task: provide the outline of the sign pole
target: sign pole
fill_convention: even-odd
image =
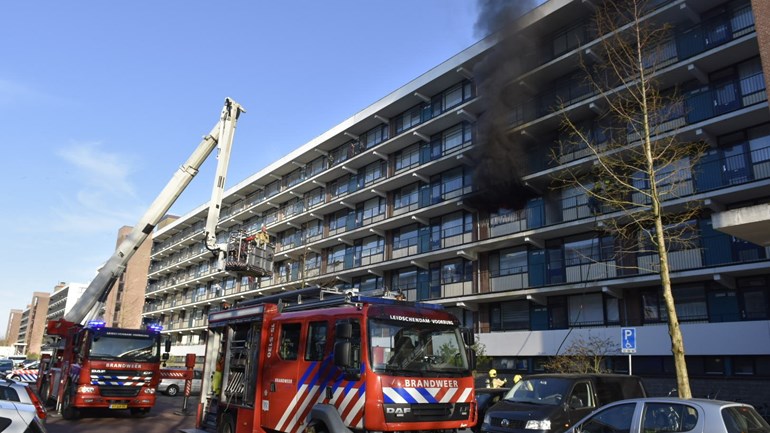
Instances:
[[[636,352],[637,345],[636,344],[636,328],[621,328],[621,353],[628,353],[628,361],[629,375],[633,375],[632,366],[632,354]]]

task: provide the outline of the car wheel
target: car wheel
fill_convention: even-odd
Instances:
[[[167,388],[166,393],[169,396],[176,396],[179,392],[179,388],[175,385],[171,385]]]

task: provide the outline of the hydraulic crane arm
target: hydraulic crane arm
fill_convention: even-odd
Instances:
[[[224,189],[225,175],[228,166],[231,146],[237,120],[241,112],[245,111],[240,105],[228,97],[221,112],[220,119],[208,135],[207,134],[188,159],[179,169],[151,205],[130,233],[119,245],[113,254],[97,274],[73,308],[65,314],[64,320],[74,323],[81,323],[97,303],[104,301],[112,286],[125,269],[127,263],[192,180],[215,147],[219,145],[220,151],[213,195],[206,227],[206,246],[212,250],[217,250],[215,230]],[[211,208],[216,208],[214,217]],[[221,258],[222,253],[218,252]]]

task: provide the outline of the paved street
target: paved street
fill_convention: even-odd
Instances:
[[[86,413],[79,419],[75,421],[64,420],[57,414],[49,414],[47,428],[49,433],[176,433],[182,428],[189,428],[194,426],[194,416],[181,416],[174,413],[182,408],[182,397],[174,397],[160,396],[153,411],[143,418],[132,418],[128,411],[117,411],[111,412],[107,410]],[[193,405],[199,396],[191,396],[189,408],[193,411]],[[459,432],[462,433],[471,433],[470,429]]]
[[[87,412],[78,420],[70,421],[62,419],[58,414],[50,412],[47,427],[49,433],[131,433],[135,432],[148,433],[168,433],[177,432],[182,428],[189,428],[194,426],[194,416],[181,416],[173,413],[181,409],[183,400],[181,396],[175,397],[159,396],[158,402],[151,412],[143,418],[134,418],[126,410],[114,411],[104,410]],[[198,397],[193,395],[190,399],[190,409],[194,414],[194,403]]]

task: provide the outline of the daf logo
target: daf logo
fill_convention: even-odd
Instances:
[[[504,427],[508,427],[510,425],[510,421],[507,419],[502,419],[501,422],[501,426]]]
[[[411,412],[411,408],[407,407],[405,408],[386,408],[386,413],[389,414],[393,414],[400,415],[402,416]]]

